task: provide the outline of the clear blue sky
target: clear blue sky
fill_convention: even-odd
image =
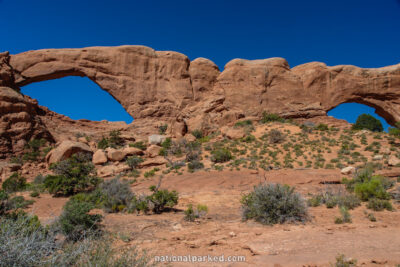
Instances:
[[[2,30],[0,37],[0,51],[8,51],[16,53],[34,49],[51,48],[74,48],[90,46],[111,46],[127,44],[147,45],[157,50],[172,50],[186,54],[189,58],[204,57],[211,59],[222,69],[227,62],[234,58],[255,59],[273,57],[285,57],[292,67],[309,61],[323,61],[329,65],[350,64],[362,67],[378,67],[400,63],[400,0],[383,0],[291,1],[285,0],[275,1],[195,0],[169,1],[77,0],[61,1],[49,0],[0,0],[0,23]],[[73,77],[30,85],[23,88],[23,92],[39,100],[39,103],[74,118],[121,120],[132,120],[116,101],[86,78]],[[358,105],[351,105],[341,116],[350,120],[349,114],[364,112]]]

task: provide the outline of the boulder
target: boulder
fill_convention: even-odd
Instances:
[[[112,161],[121,161],[126,157],[126,153],[121,149],[108,148],[107,151],[107,158]]]
[[[123,150],[123,152],[127,155],[125,156],[139,155],[143,155],[144,153],[141,149],[133,147],[125,147]]]
[[[226,128],[225,132],[222,134],[226,137],[234,140],[242,138],[246,136],[246,134],[243,128],[235,128],[229,127],[231,128]]]
[[[341,170],[341,174],[346,175],[352,174],[355,173],[356,169],[354,167],[350,166],[349,166],[347,167],[346,167],[342,169]]]
[[[145,161],[139,164],[139,167],[144,168],[142,167],[147,167],[163,165],[167,163],[167,161],[164,157],[158,156],[159,157],[152,158]]]
[[[184,137],[185,140],[189,142],[193,142],[196,141],[196,137],[189,133],[190,134],[186,134]]]
[[[155,145],[161,145],[161,144],[166,138],[166,136],[164,135],[153,134],[155,135],[150,135],[148,139],[149,143]]]
[[[157,157],[158,156],[161,149],[161,147],[156,145],[150,145],[147,149],[145,154],[147,154],[145,155],[151,158]]]
[[[101,151],[100,149],[96,151],[93,155],[92,162],[97,165],[98,164],[103,164],[107,162],[108,160],[106,153],[102,150]]]
[[[55,163],[66,159],[79,152],[88,153],[92,154],[93,153],[89,147],[85,144],[79,142],[67,140],[61,142],[58,146],[50,151],[46,156],[46,162],[49,164]]]
[[[373,160],[378,161],[378,160],[382,160],[383,159],[383,155],[374,155],[373,158]]]
[[[389,157],[388,161],[388,165],[391,166],[396,166],[400,164],[400,159],[399,159],[395,156],[393,155]]]
[[[126,171],[130,170],[130,167],[124,164],[119,164],[121,165],[111,165],[103,166],[97,169],[97,175],[100,177],[107,177],[114,176]]]

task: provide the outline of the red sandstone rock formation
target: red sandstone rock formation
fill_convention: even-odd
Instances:
[[[160,122],[166,122],[170,126],[168,130],[171,135],[183,135],[187,132],[197,129],[212,131],[223,125],[227,125],[242,117],[259,118],[263,111],[276,113],[288,118],[308,118],[326,115],[326,112],[342,103],[353,102],[365,104],[375,108],[376,112],[392,124],[400,120],[400,65],[374,69],[363,69],[353,66],[341,66],[329,67],[322,63],[314,62],[301,65],[291,69],[285,59],[275,58],[260,60],[251,60],[235,59],[227,63],[222,73],[217,66],[208,59],[200,58],[191,61],[184,55],[176,52],[158,51],[142,46],[121,46],[119,47],[93,47],[78,49],[51,49],[31,51],[15,55],[0,54],[0,86],[4,86],[1,90],[6,92],[5,86],[16,89],[29,83],[69,76],[86,76],[112,95],[135,119],[132,128],[142,125],[155,125]],[[1,149],[12,151],[8,145],[6,149],[2,140]],[[6,109],[2,108],[2,117],[10,112]],[[24,103],[22,95],[16,102]],[[34,112],[31,118],[26,120],[33,120],[35,116]],[[2,99],[2,106],[8,100]]]

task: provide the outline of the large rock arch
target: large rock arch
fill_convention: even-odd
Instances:
[[[364,69],[347,65],[328,67],[324,63],[314,62],[290,68],[286,60],[282,58],[274,58],[259,60],[235,59],[227,63],[222,73],[212,61],[202,58],[191,61],[183,54],[167,51],[156,51],[148,47],[140,46],[121,46],[117,47],[93,47],[78,49],[49,49],[30,51],[14,55],[0,53],[0,87],[17,89],[30,83],[70,76],[86,76],[114,97],[135,119],[135,123],[152,120],[172,121],[179,132],[201,129],[211,131],[221,126],[232,123],[239,118],[244,117],[259,118],[263,111],[277,113],[285,117],[296,118],[309,118],[319,116],[325,116],[328,111],[342,103],[355,102],[368,105],[376,109],[377,113],[393,125],[396,121],[400,121],[400,64],[376,69]],[[9,112],[3,99],[2,117]]]

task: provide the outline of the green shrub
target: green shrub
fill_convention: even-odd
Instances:
[[[328,125],[326,124],[321,123],[317,125],[315,129],[319,130],[320,131],[328,131],[329,129]]]
[[[366,129],[375,132],[381,132],[383,131],[383,127],[380,121],[371,115],[367,114],[361,114],[357,119],[355,124],[353,124],[352,129],[355,130],[359,130]]]
[[[88,156],[80,153],[74,155],[70,158],[66,160],[57,163],[50,166],[50,168],[57,175],[50,175],[45,178],[44,183],[45,188],[52,194],[55,196],[68,196],[83,191],[93,188],[99,183],[99,178],[93,175],[95,174],[94,165],[88,161]]]
[[[196,160],[189,162],[187,166],[188,166],[188,170],[191,172],[193,172],[197,170],[202,169],[204,168],[204,164],[200,161]]]
[[[157,128],[159,128],[159,133],[160,135],[164,135],[166,133],[168,126],[167,124],[162,124],[164,125],[161,125]]]
[[[139,165],[141,163],[144,161],[141,157],[137,156],[133,155],[135,156],[131,156],[126,159],[126,164],[132,169],[136,169]]]
[[[43,228],[40,224],[40,222],[36,216],[30,216],[23,212],[15,213],[12,217],[5,217],[0,220],[0,267],[17,266],[50,266],[51,259],[50,259],[49,255],[55,254],[57,247],[54,236]]]
[[[216,163],[221,163],[225,162],[230,161],[233,157],[231,153],[228,149],[224,148],[219,148],[221,149],[218,149],[211,151],[211,156],[212,154],[211,160]]]
[[[285,140],[285,136],[281,131],[274,129],[270,131],[268,135],[269,137],[269,142],[272,144],[276,144],[281,143]]]
[[[192,135],[197,139],[199,139],[203,137],[203,134],[201,130],[194,130],[193,132],[192,130]]]
[[[22,196],[16,196],[10,199],[9,200],[7,204],[9,210],[14,210],[27,208],[27,207],[35,202],[34,200],[27,200]]]
[[[25,147],[29,150],[29,151],[24,154],[22,158],[23,161],[37,161],[42,159],[43,157],[42,153],[41,153],[40,149],[46,142],[46,140],[44,139],[33,139],[27,143]]]
[[[245,120],[237,122],[236,122],[234,126],[237,127],[241,127],[252,126],[252,121],[250,120]]]
[[[373,198],[368,199],[368,203],[367,208],[371,209],[375,211],[381,211],[385,209],[389,211],[393,211],[393,207],[390,201],[389,200]]]
[[[125,142],[123,141],[125,140],[120,137],[121,134],[120,131],[116,130],[114,130],[109,133],[109,138],[103,137],[97,145],[98,148],[101,149],[106,149],[107,147],[116,148],[123,146]]]
[[[142,141],[138,141],[136,142],[135,142],[131,144],[129,144],[130,147],[134,147],[142,150],[146,150],[147,149],[147,145]]]
[[[102,206],[106,212],[118,212],[122,211],[127,208],[130,203],[135,197],[131,190],[129,185],[127,182],[123,182],[117,177],[115,178],[104,182],[100,185],[100,189],[103,199]]]
[[[192,204],[189,204],[184,212],[185,216],[184,219],[187,221],[191,221],[191,222],[195,221],[196,218],[199,218],[205,216],[208,212],[208,207],[205,205],[200,205],[202,204],[197,205],[196,210],[195,207],[194,209]]]
[[[352,221],[351,216],[347,208],[345,207],[340,207],[340,209],[341,217],[336,217],[335,219],[335,223],[338,224],[347,223],[351,223]]]
[[[177,205],[179,197],[178,198],[178,193],[174,190],[170,192],[171,191],[165,190],[155,190],[152,186],[150,189],[154,192],[147,198],[152,204],[154,213],[159,213],[163,212],[166,208],[172,208],[176,205]]]
[[[284,119],[278,115],[273,113],[268,113],[264,111],[262,115],[262,118],[260,122],[263,123],[267,123],[276,121],[280,122],[284,122],[286,120]]]
[[[27,188],[26,178],[22,177],[20,174],[15,172],[8,178],[4,181],[2,185],[2,189],[8,193],[11,193],[21,191]]]
[[[299,221],[302,222],[306,221],[308,217],[307,212],[307,208],[304,200],[299,194],[294,192],[294,189],[286,185],[274,184],[264,184],[254,187],[254,191],[246,195],[244,195],[241,201],[243,212],[243,216],[244,220],[253,219],[263,224],[274,224],[288,222],[295,222]]]
[[[385,199],[389,199],[390,197],[389,193],[387,193],[383,185],[382,180],[376,177],[372,177],[370,180],[363,183],[359,183],[355,185],[354,191],[357,196],[362,200],[367,201],[371,198]]]
[[[109,147],[110,146],[109,144],[109,140],[106,138],[104,137],[98,142],[97,147],[99,149],[105,149]]]
[[[62,213],[59,219],[59,223],[62,231],[66,236],[70,240],[74,240],[74,241],[82,239],[84,237],[83,234],[87,231],[95,231],[99,230],[99,224],[102,219],[102,216],[97,214],[87,214],[93,208],[93,204],[78,201],[74,200],[69,200],[65,205]]]
[[[336,261],[334,266],[337,267],[355,267],[357,264],[357,260],[353,259],[348,259],[342,254],[341,254],[336,257]]]

